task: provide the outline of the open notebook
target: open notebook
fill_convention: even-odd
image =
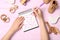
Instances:
[[[29,9],[25,11],[19,13],[19,17],[22,16],[24,16],[25,19],[23,28],[21,29],[25,32],[26,32],[33,29],[38,28],[37,20],[36,19],[34,15],[33,16],[33,12],[32,9]]]

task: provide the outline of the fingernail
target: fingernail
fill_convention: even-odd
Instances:
[[[35,7],[34,9],[36,9]]]
[[[35,13],[34,11],[33,13]]]
[[[35,12],[33,12],[33,13],[36,18]]]
[[[22,16],[20,17],[18,18],[25,18]]]
[[[23,20],[26,20],[24,19],[26,18],[22,17]]]

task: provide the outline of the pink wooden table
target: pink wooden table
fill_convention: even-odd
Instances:
[[[13,14],[10,13],[8,7],[9,9],[12,5],[5,0],[0,0],[0,16],[2,14],[6,14],[9,18],[10,16],[10,22],[8,23],[4,23],[0,18],[0,40],[1,40],[1,39],[7,32],[10,28],[14,20],[18,17],[18,13],[24,10],[26,10],[30,8],[33,8],[37,6],[39,7],[42,2],[43,4],[43,0],[30,0],[30,2],[28,2],[26,6],[21,5],[19,2],[19,0],[16,1],[16,5],[20,6],[19,7],[19,9]],[[40,28],[36,28],[36,29],[26,32],[24,32],[21,30],[20,30],[14,34],[14,36],[10,39],[13,40],[40,40],[41,39],[40,34]],[[45,21],[47,21],[52,25],[49,20],[50,18],[49,19],[50,16],[54,18],[56,18],[58,16],[60,16],[60,0],[57,0],[59,4],[59,8],[52,14],[49,14],[47,10],[48,8],[48,6],[49,4],[46,5],[45,3],[41,8],[41,9],[43,12],[44,17]],[[51,35],[50,33],[50,36],[51,40],[60,40],[60,34],[56,35],[52,33]],[[60,30],[60,19],[57,24],[53,24]],[[55,20],[56,20],[57,19],[55,19]]]

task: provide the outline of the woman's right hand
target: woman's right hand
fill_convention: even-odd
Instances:
[[[44,17],[42,15],[42,14],[41,10],[39,8],[35,8],[34,7],[33,12],[35,16],[35,17],[40,18]]]
[[[40,21],[41,17],[42,19],[43,17],[41,10],[38,8],[34,8],[33,11],[34,16],[37,18],[37,21]]]
[[[34,14],[36,18],[41,31],[41,40],[49,40],[49,37],[47,32],[46,27],[43,16],[41,10],[39,8],[35,8],[33,14],[34,12]]]

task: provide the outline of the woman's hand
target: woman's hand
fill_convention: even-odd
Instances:
[[[33,13],[37,20],[38,24],[40,24],[40,20],[43,19],[42,11],[38,8],[34,8],[33,11]]]
[[[36,18],[38,18],[38,19],[43,17],[42,14],[41,10],[39,8],[35,8],[34,7],[33,12]]]
[[[46,27],[43,16],[41,10],[39,8],[35,8],[33,14],[34,12],[34,14],[37,19],[38,24],[40,28],[41,34],[41,40],[49,40],[49,37],[47,32]]]
[[[11,28],[12,31],[16,31],[22,28],[24,20],[24,17],[20,16],[22,17],[18,17],[14,22]]]
[[[14,33],[18,30],[22,28],[24,20],[24,17],[18,17],[14,22],[11,28],[10,29],[2,39],[3,40],[10,40],[10,39]]]

